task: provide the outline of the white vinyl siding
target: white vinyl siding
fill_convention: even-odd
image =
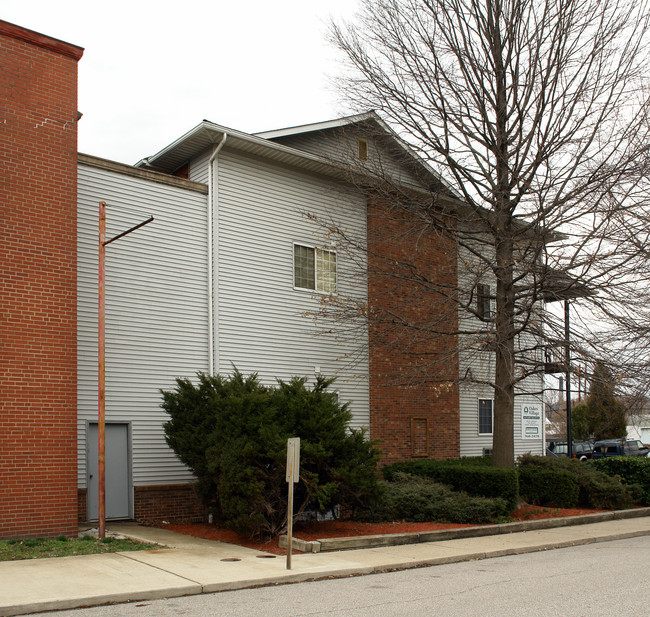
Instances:
[[[388,152],[386,148],[369,139],[362,139],[367,143],[366,159],[359,159],[360,152],[358,134],[355,128],[339,127],[341,128],[310,132],[289,136],[275,138],[271,140],[296,149],[349,165],[353,168],[360,165],[380,177],[390,176],[393,180],[410,186],[421,187],[421,183],[413,174],[409,172],[404,164],[408,156],[400,152],[405,161],[400,160],[395,153]]]
[[[79,168],[78,191],[78,360],[79,484],[85,487],[86,423],[97,420],[97,373],[98,201],[107,201],[107,239],[154,215],[155,221],[107,246],[106,275],[106,420],[116,422],[130,422],[132,429],[132,468],[134,485],[158,484],[188,481],[191,475],[165,443],[162,425],[168,418],[161,408],[160,389],[174,388],[176,377],[191,376],[208,369],[206,193],[166,185],[81,164]]]
[[[294,244],[317,247],[331,244],[324,225],[328,220],[343,221],[347,230],[365,241],[366,227],[365,197],[357,193],[341,189],[327,179],[229,151],[226,146],[219,155],[217,189],[219,200],[215,237],[216,293],[216,348],[218,372],[231,373],[233,366],[245,373],[257,372],[266,384],[300,375],[314,380],[316,366],[324,376],[337,376],[335,387],[344,402],[350,402],[354,426],[368,426],[368,367],[366,354],[359,358],[358,351],[367,347],[367,333],[364,329],[354,341],[342,342],[331,336],[318,336],[312,317],[319,311],[322,294],[296,293],[294,286]],[[365,299],[367,295],[365,269],[358,270],[341,254],[337,252],[338,288],[342,293]]]
[[[209,168],[208,166],[209,160],[212,154],[212,149],[206,150],[200,155],[190,161],[189,168],[189,179],[193,181],[202,183],[207,185],[209,181]]]
[[[478,401],[482,399],[493,399],[495,391],[492,387],[478,383],[460,382],[459,389],[460,435],[460,456],[481,456],[485,449],[493,448],[493,435],[482,433],[479,426]],[[496,309],[494,301],[495,280],[490,274],[477,267],[469,250],[459,248],[458,263],[458,275],[459,285],[463,291],[460,298],[476,311],[479,305],[478,295],[486,296],[485,292],[489,289],[489,301],[484,301],[483,308],[492,312]],[[515,457],[530,451],[534,454],[544,454],[544,440],[522,439],[522,407],[529,404],[541,404],[543,381],[543,376],[532,376],[518,383],[515,393],[514,422],[514,435]],[[461,376],[470,375],[475,382],[494,382],[495,358],[493,351],[479,349],[477,338],[469,333],[459,336],[459,371]],[[482,330],[488,331],[494,327],[492,322],[468,315],[461,307],[459,311],[459,323],[461,331]]]

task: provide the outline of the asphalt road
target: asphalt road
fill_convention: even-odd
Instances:
[[[599,617],[647,615],[650,605],[650,536],[522,555],[373,575],[286,585],[170,599],[47,613],[47,617],[175,617],[180,616],[205,617],[432,617]]]

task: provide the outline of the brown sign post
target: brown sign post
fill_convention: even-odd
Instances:
[[[287,444],[287,453],[286,480],[288,484],[288,500],[287,523],[287,552],[286,569],[291,569],[292,545],[293,517],[293,506],[294,486],[299,480],[300,454],[300,438],[289,438]]]

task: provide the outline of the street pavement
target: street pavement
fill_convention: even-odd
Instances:
[[[495,526],[495,535],[485,535],[486,527],[476,527],[476,536],[403,544],[404,537],[395,537],[396,546],[371,546],[348,550],[293,554],[290,571],[284,557],[221,542],[209,541],[132,523],[109,524],[108,530],[166,547],[155,550],[7,562],[0,562],[0,617],[121,602],[149,600],[255,587],[267,585],[358,575],[505,556],[606,541],[650,535],[650,508],[617,514],[614,519],[582,524],[567,524],[566,520],[556,518],[557,527],[535,529],[535,525]],[[504,533],[514,528],[520,531]]]

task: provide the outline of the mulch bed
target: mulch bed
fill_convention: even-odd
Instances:
[[[295,524],[293,533],[294,537],[304,540],[316,540],[322,538],[375,535],[416,532],[467,527],[474,525],[439,523],[416,523],[402,522],[380,523],[366,523],[336,520],[337,521],[299,522]],[[267,542],[251,540],[217,524],[161,524],[160,527],[179,533],[205,539],[235,544],[274,554],[282,555],[286,554],[285,549],[279,548],[277,538]],[[599,510],[546,508],[535,506],[523,505],[512,514],[512,520],[519,521],[579,515],[597,512]]]

